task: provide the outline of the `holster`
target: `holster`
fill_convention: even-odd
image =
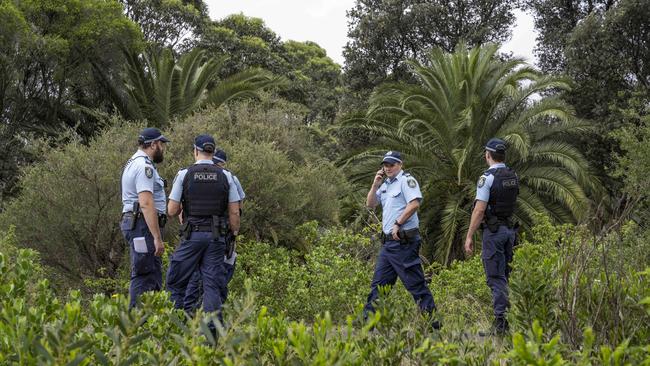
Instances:
[[[228,222],[226,218],[218,216],[212,216],[212,231],[213,239],[217,240],[220,237],[226,237],[228,233]]]
[[[180,227],[179,231],[179,235],[183,240],[187,240],[190,236],[191,228],[187,221],[185,221]]]
[[[133,211],[133,219],[132,221],[130,230],[134,230],[138,219],[139,219],[141,213],[140,208],[139,202],[137,201],[136,200],[133,204],[132,213]]]
[[[226,258],[229,259],[231,258],[234,252],[236,244],[236,239],[235,235],[232,234],[232,232],[228,232],[226,236],[226,248],[225,252],[226,254]]]
[[[485,227],[486,227],[491,231],[489,232],[495,233],[498,231],[499,225],[499,221],[498,217],[494,216],[490,216],[485,219],[484,222]]]

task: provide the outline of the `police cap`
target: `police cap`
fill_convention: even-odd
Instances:
[[[382,161],[382,165],[384,163],[389,163],[393,164],[398,163],[402,163],[401,155],[400,152],[396,151],[388,151],[384,156]]]
[[[171,141],[163,135],[159,129],[151,127],[142,130],[139,135],[138,140],[141,143],[147,144],[156,141],[168,142]]]
[[[507,147],[505,141],[502,140],[498,138],[491,138],[487,143],[485,147],[485,150],[505,154]]]
[[[210,153],[214,152],[216,145],[215,141],[213,137],[207,134],[201,134],[196,137],[194,141],[194,147],[198,150],[204,152]]]
[[[215,153],[213,157],[213,161],[216,163],[226,163],[227,161],[227,156],[224,150],[220,149],[218,149]]]

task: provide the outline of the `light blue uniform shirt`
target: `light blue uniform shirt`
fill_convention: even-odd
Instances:
[[[415,178],[404,172],[400,171],[396,177],[392,179],[386,179],[377,191],[376,196],[378,202],[381,202],[383,212],[382,215],[382,228],[385,234],[390,234],[392,228],[395,222],[404,211],[408,203],[415,199],[422,200],[422,195],[418,183]],[[400,229],[407,230],[419,227],[419,220],[416,211],[406,222],[401,225]]]
[[[177,202],[181,202],[182,195],[183,191],[183,181],[187,172],[187,169],[181,169],[177,174],[174,180],[171,192],[169,198]],[[229,184],[229,193],[228,202],[232,203],[240,201],[241,199],[236,186],[234,182],[232,174],[224,169],[223,172],[226,176]],[[194,164],[214,164],[212,160],[199,160]]]
[[[238,192],[240,199],[241,200],[243,201],[244,200],[246,196],[244,191],[238,178],[234,175],[232,175],[233,180]]]
[[[476,199],[481,201],[488,202],[490,197],[490,190],[494,180],[494,175],[490,173],[486,172],[479,178],[477,184],[477,188]],[[495,163],[487,170],[499,168],[504,168],[507,166],[503,163]]]
[[[129,212],[133,210],[133,203],[138,200],[138,193],[146,191],[153,193],[154,205],[157,211],[162,214],[166,213],[166,197],[164,187],[164,182],[158,173],[153,163],[144,151],[138,150],[127,162],[123,171],[121,180],[123,208],[121,212]]]

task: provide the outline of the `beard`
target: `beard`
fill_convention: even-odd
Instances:
[[[164,159],[163,151],[161,147],[160,146],[156,146],[154,151],[153,158],[153,162],[156,164],[162,163]]]

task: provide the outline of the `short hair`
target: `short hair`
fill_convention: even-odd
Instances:
[[[491,159],[495,161],[496,162],[504,162],[505,160],[506,155],[505,152],[501,152],[493,151],[486,150],[488,153]]]

